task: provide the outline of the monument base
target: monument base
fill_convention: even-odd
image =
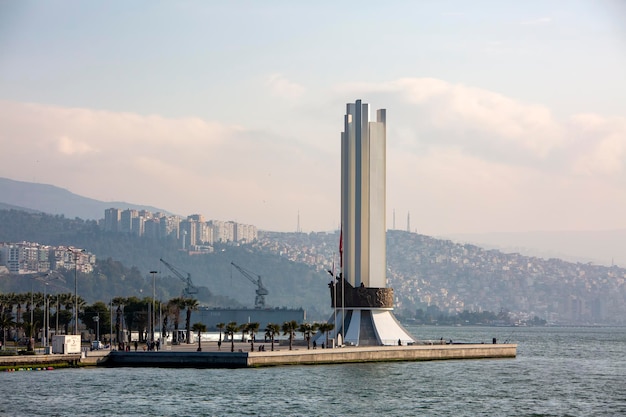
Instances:
[[[327,321],[336,325],[333,334],[340,335],[338,344],[343,344],[351,346],[386,346],[401,345],[405,346],[409,344],[415,343],[415,339],[399,322],[393,314],[392,309],[384,308],[362,308],[346,307],[345,310],[338,309],[336,316],[337,323],[335,323],[335,314]],[[319,345],[326,339],[324,335],[318,334],[315,339]],[[345,320],[342,312],[345,311]]]

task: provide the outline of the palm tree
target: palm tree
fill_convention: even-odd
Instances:
[[[68,320],[64,320],[63,326],[65,327],[65,334],[69,334],[69,327],[70,323],[74,317],[73,310],[74,312],[74,295],[71,293],[66,293],[64,294],[60,294],[61,300],[59,301],[65,310],[69,315]]]
[[[284,335],[289,335],[289,350],[292,350],[294,335],[295,337],[295,332],[298,327],[297,321],[293,320],[291,321],[283,322],[282,329]]]
[[[25,294],[16,294],[14,300],[13,298],[13,303],[16,304],[16,329],[22,328],[23,331],[23,320],[21,320],[22,316],[22,305],[26,302],[27,298]],[[19,334],[17,334],[17,335],[19,339]]]
[[[118,344],[123,338],[122,334],[123,326],[123,309],[122,307],[126,305],[126,298],[117,296],[113,298],[111,302],[112,306],[117,307],[115,311],[116,311],[115,327],[116,336],[116,340]]]
[[[242,343],[245,342],[245,336],[248,332],[248,323],[244,323],[238,327],[238,330],[241,331],[242,335],[242,340],[241,338]]]
[[[247,323],[247,330],[251,336],[251,351],[254,351],[254,345],[256,331],[257,333],[261,324],[257,322],[253,322],[251,323]]]
[[[80,296],[78,296],[78,302],[77,300],[78,305],[77,312],[77,316],[80,316],[80,312],[84,310],[87,305],[87,303],[85,299]]]
[[[179,344],[178,335],[179,337],[179,333],[180,311],[184,308],[185,304],[184,302],[184,298],[180,297],[176,297],[168,301],[168,308],[173,316],[174,320],[174,329],[173,344]]]
[[[191,339],[189,335],[191,331],[191,318],[192,310],[197,310],[199,305],[198,301],[196,299],[188,298],[189,299],[185,299],[186,315],[186,332],[188,336],[187,337],[187,344],[191,344]]]
[[[321,332],[325,333],[326,341],[326,347],[328,346],[329,338],[329,337],[328,333],[335,328],[335,327],[334,323],[320,323],[318,327],[318,328]]]
[[[32,337],[32,316],[31,312],[33,311],[32,302],[34,298],[34,292],[30,292],[26,294],[25,303],[26,301],[26,314],[31,325],[28,332],[29,334],[29,338]]]
[[[275,335],[280,332],[280,326],[277,324],[269,323],[266,325],[265,332],[265,336],[270,338],[271,340],[271,351],[274,351],[274,345]]]
[[[193,330],[198,332],[198,346],[197,351],[202,351],[201,344],[201,334],[202,332],[206,332],[207,328],[207,326],[200,322],[196,322],[198,323],[194,323],[192,328]]]
[[[13,304],[12,299],[14,296],[14,294],[0,294],[0,314],[4,314],[3,313],[12,311]]]
[[[12,326],[15,330],[17,333],[17,315],[13,315],[13,307],[16,303],[17,298],[17,294],[15,293],[7,293],[9,294],[5,294],[5,298],[4,305],[2,312],[9,314],[10,317],[15,318],[14,323]]]
[[[44,295],[42,292],[34,292],[32,298],[32,307],[34,314],[35,322],[41,323],[42,327],[41,326],[41,331],[42,337],[44,333],[43,326],[45,322],[45,312],[43,308],[45,304]],[[35,336],[37,332],[37,328],[34,328]]]
[[[109,311],[108,306],[99,300],[91,305],[86,305],[83,312],[80,316],[81,320],[90,331],[98,337],[100,334],[104,335],[104,330],[110,327]],[[103,332],[99,332],[101,328]]]
[[[304,339],[307,343],[307,349],[310,349],[310,346],[311,336],[313,332],[317,331],[318,327],[318,324],[316,323],[311,324],[307,323],[303,323],[299,325],[298,331],[302,333]]]
[[[45,303],[44,298],[44,294],[41,292],[35,292],[32,299],[33,303],[33,308],[35,309],[43,307]]]
[[[236,322],[230,322],[226,325],[225,332],[230,338],[231,342],[231,352],[234,352],[234,333],[238,331],[238,327]]]
[[[27,351],[33,351],[34,349],[34,344],[33,335],[34,329],[38,327],[39,323],[37,322],[26,322],[28,323],[24,323],[24,327],[25,331],[29,334],[27,346]]]
[[[219,331],[219,337],[218,346],[218,350],[221,350],[222,336],[222,332],[225,327],[225,324],[220,322],[221,323],[216,324],[216,327]]]
[[[2,329],[2,334],[3,338],[2,340],[3,344],[2,345],[6,347],[6,335],[7,329],[9,329],[13,326],[15,326],[15,322],[12,320],[12,316],[10,312],[3,312],[1,313],[0,314],[0,326]]]

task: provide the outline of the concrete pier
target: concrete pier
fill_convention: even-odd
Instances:
[[[271,351],[269,344],[263,344],[267,351],[245,351],[249,347],[249,343],[236,343],[235,352],[231,352],[227,343],[224,350],[218,351],[215,343],[207,344],[204,351],[196,352],[197,345],[175,345],[174,350],[125,352],[121,351],[90,351],[83,354],[11,356],[0,356],[0,367],[33,367],[53,364],[122,367],[223,368],[241,368],[296,365],[334,364],[376,362],[411,361],[455,360],[506,358],[516,358],[517,344],[448,344],[393,346],[345,347],[321,349],[309,349],[302,345],[297,345],[290,351],[283,345],[277,345],[275,351]]]
[[[72,366],[79,364],[81,361],[81,353],[77,354],[52,354],[26,355],[4,356],[0,356],[0,367],[28,367],[47,366],[53,364],[62,364]]]
[[[253,352],[240,351],[236,352],[193,352],[171,351],[149,352],[111,352],[103,365],[115,367],[182,367],[205,368],[242,368],[272,366],[328,364],[404,361],[456,360],[498,358],[515,358],[517,344],[451,344],[445,345],[378,346],[374,347],[346,347],[330,349],[306,349]]]

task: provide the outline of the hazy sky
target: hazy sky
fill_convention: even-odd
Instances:
[[[412,231],[438,236],[454,233],[626,229],[626,1],[573,1],[313,1],[0,1],[0,177],[55,185],[90,198],[152,205],[183,215],[202,213],[206,218],[250,223],[267,230],[295,231],[299,211],[302,230],[329,231],[339,227],[340,135],[346,103],[359,99],[387,110],[387,207],[389,228],[396,212],[396,228],[405,229],[409,211]]]

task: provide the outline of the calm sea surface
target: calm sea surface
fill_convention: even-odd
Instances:
[[[431,327],[408,327],[417,338],[491,343],[491,337],[519,344],[517,359],[383,363],[263,368],[259,369],[104,369],[98,368],[57,370],[49,372],[0,372],[0,416],[7,416],[343,416],[478,416],[626,416],[626,328],[531,328]]]

